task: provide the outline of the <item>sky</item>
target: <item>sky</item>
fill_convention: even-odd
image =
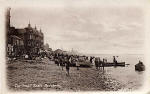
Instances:
[[[37,8],[29,8],[25,7],[17,8],[11,8],[11,25],[16,27],[17,28],[24,28],[28,26],[29,20],[33,28],[36,24],[37,29],[41,28],[43,33],[44,33],[44,42],[49,44],[50,47],[54,50],[59,48],[65,50],[69,51],[69,50],[73,49],[81,53],[88,54],[114,54],[112,53],[119,54],[142,54],[144,50],[144,33],[144,15],[143,11],[140,7],[128,6],[123,6],[125,7],[119,6],[79,6],[81,7],[75,6],[64,6],[60,7],[55,7],[43,8],[45,7]]]

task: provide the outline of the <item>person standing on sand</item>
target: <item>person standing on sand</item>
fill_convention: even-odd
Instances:
[[[92,63],[92,57],[90,57],[90,63]]]
[[[99,64],[98,59],[96,56],[95,61],[95,66],[98,71],[98,64],[99,66],[98,62]]]
[[[75,62],[76,65],[78,71],[79,69],[79,65],[80,67],[78,59],[76,57]]]
[[[103,58],[102,65],[104,71],[105,63],[106,59]]]
[[[56,58],[54,59],[55,61],[55,65],[56,63],[58,67],[59,66],[59,62],[58,57],[54,57]]]
[[[113,61],[116,67],[117,64],[117,61],[114,55],[113,57]]]
[[[95,57],[90,57],[90,61],[92,64],[92,62],[94,58]]]
[[[72,63],[72,56],[69,56],[68,59],[70,63],[71,65]]]
[[[99,70],[102,64],[101,59],[100,61],[100,57],[98,57],[98,68]]]
[[[63,57],[63,56],[61,56],[60,59],[60,65],[63,71],[64,62]]]

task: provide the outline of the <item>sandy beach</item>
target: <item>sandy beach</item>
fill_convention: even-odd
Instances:
[[[77,70],[76,67],[71,67],[70,70],[70,76],[66,76],[66,71],[64,66],[64,70],[60,69],[62,68],[58,66],[52,61],[47,60],[49,59],[45,59],[40,63],[32,62],[32,63],[20,61],[16,61],[12,63],[8,63],[7,69],[7,74],[8,86],[10,90],[20,91],[25,90],[25,91],[36,90],[42,90],[61,91],[117,91],[122,89],[123,87],[123,85],[116,80],[112,78],[112,77],[101,70],[96,70],[95,67],[91,68],[80,68],[80,70]]]
[[[144,12],[145,14],[145,2],[142,6],[138,6],[134,1],[133,6],[130,2],[126,3],[115,2],[108,4],[108,2],[104,3],[100,2],[84,2],[84,1],[80,3],[76,2],[62,2],[61,3],[57,2],[51,2],[48,6],[41,2],[42,6],[33,7],[25,6],[33,3],[26,4],[22,3],[23,4],[22,8],[20,7],[11,6],[11,2],[9,3],[10,5],[5,8],[5,18],[4,16],[5,22],[5,46],[6,70],[7,78],[5,78],[7,82],[6,84],[11,91],[69,91],[73,92],[84,91],[119,91],[123,92],[136,91],[141,89],[145,82],[145,77],[147,65],[147,54],[145,50],[145,36],[145,25],[146,25]],[[21,6],[16,1],[15,4]],[[140,1],[138,5],[142,4]]]

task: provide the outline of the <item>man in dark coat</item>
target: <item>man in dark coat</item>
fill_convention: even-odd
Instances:
[[[67,74],[65,75],[69,76],[70,64],[69,60],[66,56],[65,59],[66,70]]]
[[[61,55],[60,60],[59,62],[62,69],[63,71],[64,62],[63,55],[62,57]]]
[[[96,69],[98,69],[99,63],[97,56],[95,59],[95,65]]]

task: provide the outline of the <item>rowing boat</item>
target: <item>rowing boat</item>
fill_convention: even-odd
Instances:
[[[119,62],[115,64],[116,63],[110,62],[108,62],[103,65],[106,67],[108,67],[111,66],[109,67],[114,66],[120,66],[124,67],[125,66],[125,62]]]

